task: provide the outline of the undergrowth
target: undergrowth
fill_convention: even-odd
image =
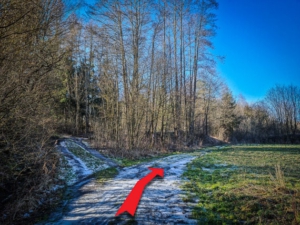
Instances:
[[[299,214],[300,206],[300,145],[262,145],[260,146],[231,146],[220,149],[213,149],[212,152],[200,158],[198,158],[188,165],[188,169],[183,175],[190,180],[184,185],[184,189],[189,193],[184,200],[188,202],[195,202],[195,193],[198,201],[192,216],[198,220],[200,224],[300,224],[300,218]]]

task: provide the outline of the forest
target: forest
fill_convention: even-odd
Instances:
[[[76,13],[82,5],[60,0],[1,0],[0,5],[0,204],[1,220],[18,218],[25,209],[37,208],[47,202],[47,187],[56,180],[56,171],[59,166],[60,160],[54,146],[55,141],[61,134],[89,137],[97,148],[112,149],[116,154],[130,156],[132,152],[169,151],[196,148],[203,145],[219,143],[299,143],[300,95],[300,87],[292,84],[287,86],[279,84],[270,89],[264,98],[257,102],[248,103],[243,96],[234,96],[216,69],[217,63],[227,63],[225,57],[212,54],[213,38],[217,33],[217,12],[218,4],[216,0],[165,0],[161,1],[131,0],[100,0],[87,8],[88,20]],[[36,199],[46,199],[42,203]]]

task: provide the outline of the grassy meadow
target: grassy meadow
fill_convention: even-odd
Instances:
[[[197,202],[193,212],[193,217],[197,218],[200,224],[300,224],[300,145],[253,145],[245,146],[231,146],[215,148],[211,148],[211,151],[204,156],[196,159],[189,165],[187,170],[183,175],[190,180],[184,184],[184,188],[187,192],[187,196],[184,200],[188,202]]]

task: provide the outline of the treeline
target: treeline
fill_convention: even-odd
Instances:
[[[210,49],[213,48],[212,40],[216,30],[216,17],[215,12],[218,6],[217,1],[100,1],[90,8],[89,14],[91,19],[89,23],[84,23],[74,16],[68,39],[65,45],[69,50],[65,63],[66,68],[64,78],[65,88],[59,115],[65,114],[62,130],[75,134],[86,134],[92,137],[98,147],[125,149],[178,148],[194,146],[211,140],[208,135],[225,141],[246,142],[267,142],[269,137],[296,135],[299,118],[299,88],[295,86],[275,87],[269,92],[264,100],[250,105],[241,99],[237,101],[215,70],[216,64],[220,57],[212,55]]]
[[[211,55],[212,39],[216,32],[216,12],[218,5],[215,0],[171,0],[157,1],[135,0],[103,0],[90,7],[88,13],[90,19],[88,23],[73,13],[74,7],[60,0],[2,0],[0,4],[0,201],[1,221],[30,217],[39,208],[47,203],[47,195],[51,193],[53,183],[58,183],[57,170],[59,158],[53,147],[52,137],[57,134],[66,133],[89,136],[98,147],[118,149],[120,153],[135,150],[184,148],[201,145],[215,139],[236,142],[258,142],[278,140],[284,136],[287,142],[291,135],[297,136],[299,129],[300,99],[299,86],[277,86],[271,89],[264,100],[250,105],[242,97],[236,101],[229,89],[216,72],[216,62],[223,58]]]
[[[71,49],[65,63],[67,68],[64,75],[66,88],[60,110],[65,114],[64,126],[65,130],[79,134],[92,132],[97,144],[103,146],[124,149],[162,147],[170,143],[180,144],[185,141],[189,145],[197,142],[199,120],[196,113],[197,95],[198,85],[205,86],[203,94],[209,98],[214,98],[219,90],[218,78],[214,69],[215,57],[209,53],[208,49],[212,47],[211,38],[215,35],[216,23],[216,17],[214,13],[218,5],[215,0],[203,1],[100,1],[90,8],[91,22],[85,25],[75,17],[65,47]],[[198,84],[199,77],[203,77],[203,84]],[[211,110],[207,104],[207,111]]]
[[[241,119],[240,125],[236,128],[234,137],[239,141],[262,143],[300,143],[299,125],[300,113],[300,87],[293,85],[285,86],[281,85],[277,85],[270,89],[262,101],[249,105],[243,101],[238,102],[237,110],[237,114]]]

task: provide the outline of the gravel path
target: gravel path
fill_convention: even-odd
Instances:
[[[181,200],[184,193],[179,189],[182,181],[180,177],[185,169],[187,163],[191,161],[195,156],[187,154],[180,154],[167,157],[135,166],[123,168],[115,178],[106,182],[105,184],[99,184],[93,179],[89,180],[88,182],[78,189],[78,195],[69,203],[67,212],[65,212],[60,220],[51,222],[51,218],[46,224],[196,224],[195,220],[191,219],[191,211],[192,205],[188,205]],[[115,217],[117,211],[138,180],[145,176],[151,172],[148,167],[164,168],[164,178],[156,177],[145,189],[134,217],[130,216],[127,212]]]

